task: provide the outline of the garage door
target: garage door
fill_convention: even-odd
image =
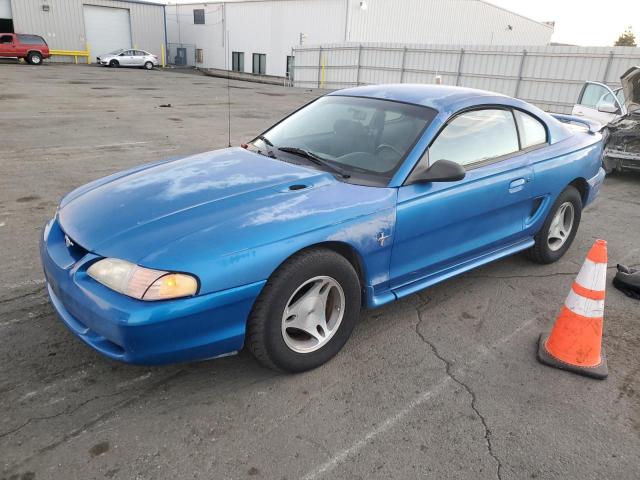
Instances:
[[[128,48],[132,48],[131,35],[130,18],[128,9],[104,7],[88,5],[84,5],[85,36],[90,47],[91,54],[94,58],[99,55],[119,49]]]

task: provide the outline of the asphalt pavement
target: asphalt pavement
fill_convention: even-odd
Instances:
[[[150,71],[49,64],[37,67],[2,63],[0,77],[0,479],[349,479],[429,478],[438,479],[640,479],[640,304],[607,285],[603,339],[611,375],[601,382],[540,365],[535,358],[538,334],[552,324],[594,239],[605,238],[609,245],[609,281],[617,263],[640,265],[640,175],[617,175],[606,179],[598,200],[584,212],[577,237],[564,259],[552,265],[538,266],[517,255],[475,270],[377,310],[366,311],[344,350],[328,364],[306,374],[282,375],[260,367],[248,353],[205,362],[148,368],[121,364],[102,357],[74,337],[56,317],[47,300],[37,249],[42,227],[66,192],[91,180],[138,164],[227,146],[227,80],[173,71]],[[231,143],[238,145],[323,92],[231,81]]]

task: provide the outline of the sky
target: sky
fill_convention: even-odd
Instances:
[[[626,28],[631,26],[636,36],[636,43],[640,42],[640,0],[610,0],[606,1],[598,0],[486,0],[489,2],[538,21],[556,21],[552,42],[565,43],[586,46],[612,46],[615,41]],[[197,0],[170,0],[170,3],[189,3]]]

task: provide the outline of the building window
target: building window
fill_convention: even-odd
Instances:
[[[232,52],[232,70],[235,71],[240,72],[244,72],[244,52]]]
[[[195,51],[196,63],[203,63],[203,49],[196,48]]]
[[[193,10],[194,20],[194,24],[205,24],[205,10],[203,9],[195,9]]]
[[[266,74],[266,54],[254,53],[253,56],[253,73],[262,75]]]

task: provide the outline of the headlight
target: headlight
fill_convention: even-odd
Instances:
[[[150,269],[138,266],[130,262],[114,258],[105,258],[91,265],[87,271],[88,275],[100,283],[118,292],[140,300],[164,300],[195,295],[198,287],[196,278],[190,275]]]

